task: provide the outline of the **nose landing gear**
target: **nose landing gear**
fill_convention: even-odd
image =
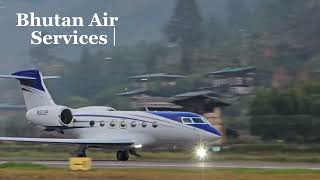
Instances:
[[[73,154],[74,157],[86,157],[86,150],[89,148],[85,145],[80,145],[79,148],[74,151]]]

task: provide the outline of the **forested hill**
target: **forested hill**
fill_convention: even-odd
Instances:
[[[66,16],[79,16],[88,17],[92,16],[93,12],[102,12],[107,11],[111,15],[120,17],[120,23],[118,31],[118,44],[124,45],[129,44],[133,44],[142,40],[151,41],[161,39],[164,24],[169,20],[176,2],[172,0],[113,0],[97,0],[93,1],[87,0],[72,0],[66,1],[60,0],[54,1],[46,0],[42,1],[32,0],[28,1],[20,0],[1,0],[0,5],[6,8],[0,8],[0,57],[1,61],[0,72],[4,71],[8,72],[12,69],[19,69],[22,67],[31,67],[30,62],[30,58],[28,54],[30,46],[30,33],[34,30],[31,28],[26,29],[16,28],[16,13],[21,12],[29,12],[33,11],[42,16],[51,16],[56,13]],[[198,2],[204,16],[213,16],[219,18],[223,18],[226,13],[225,9],[226,5],[225,1],[217,0],[200,0]],[[54,50],[66,59],[78,59],[82,46],[73,47],[69,46],[59,46]],[[69,33],[73,31],[69,29],[59,29],[52,28],[46,29],[47,33]]]
[[[319,70],[320,21],[318,21],[320,10],[320,3],[316,0],[269,0],[253,1],[237,0],[219,1],[199,0],[153,1],[139,0],[124,7],[121,1],[109,1],[115,3],[110,9],[120,14],[121,18],[131,22],[122,21],[128,28],[122,29],[123,37],[129,36],[137,39],[129,45],[121,45],[113,49],[106,49],[102,48],[98,51],[89,47],[85,48],[80,47],[78,52],[63,48],[47,46],[35,47],[25,50],[25,56],[32,60],[32,64],[42,69],[45,73],[57,74],[63,76],[62,80],[50,83],[50,88],[59,103],[83,102],[80,105],[91,104],[109,105],[119,107],[123,107],[128,104],[114,95],[118,93],[131,88],[132,84],[128,80],[128,76],[145,73],[162,72],[187,75],[189,78],[178,82],[178,86],[170,91],[177,93],[190,90],[194,90],[199,87],[204,87],[209,83],[202,77],[207,72],[227,67],[252,66],[257,67],[258,75],[258,86],[283,88],[306,81],[313,80],[312,72]],[[65,6],[64,9],[70,9],[70,13],[78,14],[88,7],[87,13],[91,12],[90,5],[102,10],[104,1],[97,1],[91,4],[87,1],[78,1],[77,6]],[[72,56],[64,57],[59,52],[63,49],[80,57],[71,62]],[[23,44],[15,47],[9,42],[4,49],[8,49],[8,53],[13,50],[22,49]],[[32,1],[28,3],[13,1],[18,3],[20,8],[32,3],[45,5],[38,1]],[[5,91],[6,97],[14,96]],[[2,28],[11,34],[10,28]],[[107,61],[105,57],[112,57],[112,61]],[[136,23],[143,23],[137,27],[132,25]],[[19,34],[14,38],[20,38],[19,32],[11,31]],[[60,6],[52,2],[52,7]],[[46,13],[50,13],[50,7]],[[7,41],[5,36],[3,41]]]

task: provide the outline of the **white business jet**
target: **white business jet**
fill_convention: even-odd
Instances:
[[[27,109],[26,118],[29,122],[37,126],[42,127],[44,131],[59,134],[58,138],[33,138],[11,137],[0,137],[0,141],[8,141],[64,144],[79,145],[79,148],[73,154],[78,157],[86,157],[86,150],[89,148],[95,148],[114,149],[118,151],[116,156],[119,161],[127,161],[130,154],[138,156],[135,149],[144,148],[167,147],[179,146],[186,147],[197,145],[201,142],[208,142],[205,144],[212,144],[221,137],[221,133],[215,128],[203,117],[197,114],[188,112],[132,111],[117,111],[111,107],[93,106],[74,109],[68,107],[55,104],[46,87],[43,80],[48,79],[59,78],[52,76],[43,76],[39,70],[27,70],[14,73],[10,75],[1,75],[0,78],[11,78],[19,80]],[[197,151],[200,156],[205,156],[205,149],[202,148]]]

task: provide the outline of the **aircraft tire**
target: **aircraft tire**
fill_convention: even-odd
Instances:
[[[117,152],[117,160],[120,161],[128,161],[129,159],[129,152],[126,150],[121,150]]]

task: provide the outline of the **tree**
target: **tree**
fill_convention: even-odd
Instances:
[[[146,49],[146,52],[144,56],[144,60],[146,67],[147,73],[154,73],[156,70],[157,72],[157,63],[158,63],[160,59],[164,58],[164,57],[166,54],[166,49],[158,43],[150,43]]]
[[[101,60],[96,59],[93,54],[90,53],[89,49],[85,47],[85,48],[82,49],[80,60],[79,62],[76,62],[67,70],[68,76],[72,79],[68,80],[69,85],[74,96],[86,97],[87,98],[94,96],[97,92],[105,86],[103,82],[103,77],[101,74],[101,69],[100,71],[101,64]]]
[[[89,100],[83,97],[75,96],[71,96],[67,97],[64,101],[64,105],[65,104],[70,107],[74,108],[78,108],[83,107],[91,105],[90,104]]]
[[[250,104],[249,108],[250,116],[250,129],[252,134],[260,136],[265,139],[283,139],[296,142],[303,141],[314,141],[320,139],[319,133],[320,127],[319,114],[320,102],[320,84],[316,82],[308,83],[310,82],[285,90],[278,90],[274,89],[270,90],[265,90],[257,93],[257,95]]]
[[[195,0],[178,0],[176,7],[174,11],[174,14],[169,21],[165,31],[169,41],[172,43],[176,43],[180,47],[181,51],[181,66],[183,69],[183,71],[191,71],[193,55],[194,55],[194,51],[200,44],[202,38],[201,33],[202,30],[201,27],[202,18]]]

